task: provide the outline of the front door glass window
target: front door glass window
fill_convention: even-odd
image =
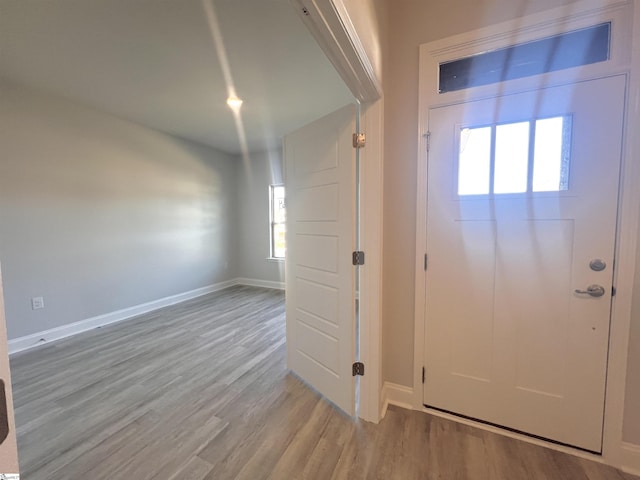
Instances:
[[[544,192],[565,191],[569,189],[569,173],[572,117],[567,115],[517,122],[466,127],[460,129],[457,179],[458,183],[457,192],[459,196],[499,194],[515,194]]]

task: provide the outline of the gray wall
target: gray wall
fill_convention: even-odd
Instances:
[[[0,257],[4,278],[6,316],[9,338],[15,338],[220,282],[236,276],[234,261],[236,158],[218,151],[181,140],[111,116],[40,93],[0,83]],[[45,310],[31,310],[30,298],[44,296]]]
[[[237,174],[238,234],[238,256],[237,261],[239,277],[276,282],[285,282],[284,261],[269,260],[270,251],[269,206],[269,185],[283,183],[282,168],[282,152],[278,150],[250,154],[250,159],[247,163],[238,158],[237,165],[238,170]]]

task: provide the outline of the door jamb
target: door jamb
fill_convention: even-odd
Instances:
[[[484,98],[496,97],[501,94],[522,91],[618,74],[627,75],[627,104],[624,124],[621,180],[619,190],[617,236],[615,254],[617,266],[614,279],[618,294],[612,300],[611,328],[608,357],[603,449],[602,456],[586,455],[592,459],[623,468],[631,463],[625,456],[622,434],[629,332],[640,207],[640,161],[640,139],[626,133],[640,130],[640,107],[634,104],[634,100],[640,97],[640,0],[607,0],[603,3],[579,2],[426,44],[420,46],[419,110],[416,239],[414,369],[413,376],[413,409],[426,410],[423,405],[422,370],[424,359],[425,319],[425,272],[421,261],[426,251],[427,140],[429,108]],[[606,62],[504,83],[443,94],[437,94],[437,68],[439,63],[477,53],[592,25],[610,20],[614,26],[610,60]],[[551,442],[541,442],[550,448],[555,448]],[[629,51],[628,45],[636,45],[633,51]],[[564,451],[579,452],[565,447]],[[475,422],[476,426],[483,428],[482,424]],[[519,436],[524,441],[529,437]]]
[[[382,194],[383,148],[383,99],[363,105],[361,111],[361,124],[367,135],[367,145],[360,152],[360,196],[361,247],[366,253],[366,264],[360,267],[360,352],[361,360],[366,366],[366,374],[360,380],[360,418],[376,423],[382,418],[381,407],[381,393],[382,377],[381,354],[382,349],[381,322],[382,293],[381,289],[383,200]]]

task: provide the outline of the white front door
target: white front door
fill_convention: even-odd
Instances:
[[[355,327],[354,268],[351,262],[354,243],[355,219],[355,150],[352,145],[352,135],[355,131],[355,105],[349,105],[286,136],[284,142],[285,174],[285,190],[287,209],[286,286],[287,366],[296,374],[350,415],[355,413],[355,384],[352,374],[352,366],[355,355],[354,333]]]
[[[625,86],[624,75],[431,109],[429,113],[430,145],[428,168],[425,368],[424,401],[425,405],[600,453],[601,447],[612,287]]]

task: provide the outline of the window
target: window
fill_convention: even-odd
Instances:
[[[270,185],[269,189],[270,201],[270,252],[271,258],[275,258],[284,259],[286,251],[286,242],[285,238],[286,226],[286,216],[285,193],[283,185]]]
[[[609,59],[609,54],[611,35],[611,23],[605,23],[599,25],[501,49],[491,51],[441,64],[439,70],[439,94],[526,77],[605,61]]]
[[[564,191],[569,189],[569,169],[572,117],[567,115],[527,121],[474,127],[465,127],[460,130],[458,168],[458,196],[518,193]]]

